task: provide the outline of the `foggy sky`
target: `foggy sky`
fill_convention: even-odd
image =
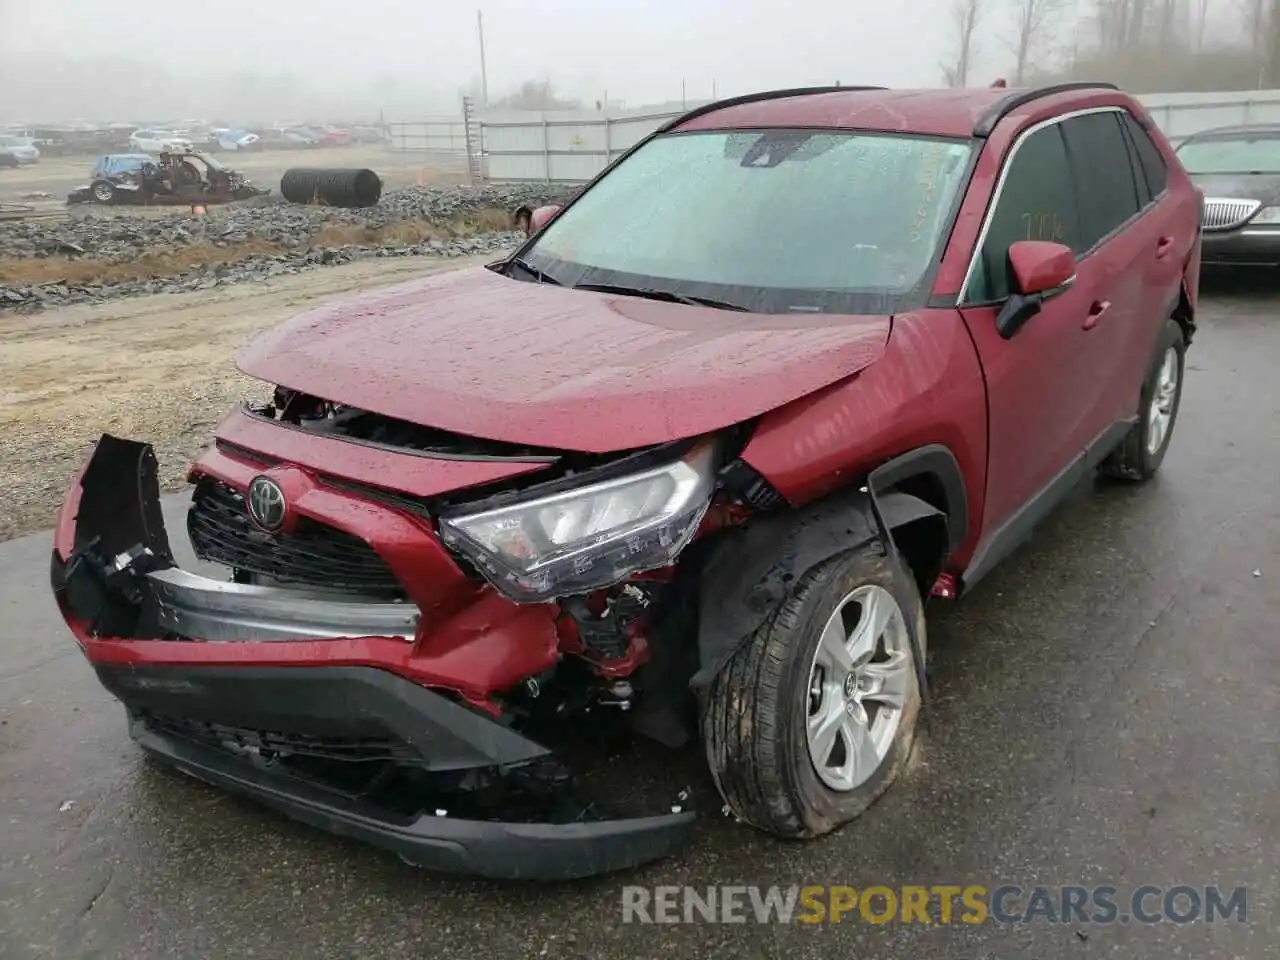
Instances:
[[[215,0],[185,4],[147,0],[0,0],[0,111],[0,120],[141,118],[162,107],[196,117],[222,110],[233,100],[242,116],[259,119],[254,91],[272,100],[267,110],[333,99],[335,107],[423,115],[455,106],[458,92],[480,78],[476,6],[427,0]],[[490,97],[497,98],[530,79],[550,77],[560,95],[626,100],[628,107],[681,99],[683,87],[689,99],[723,96],[771,87],[836,82],[910,86],[938,84],[947,41],[946,0],[790,0],[482,0]],[[156,68],[131,75],[123,61]],[[100,87],[109,76],[114,94]]]

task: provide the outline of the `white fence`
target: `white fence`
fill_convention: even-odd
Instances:
[[[657,112],[641,110],[625,111],[488,112],[479,119],[486,179],[497,181],[583,182],[591,179],[631,145],[683,111]],[[1280,122],[1280,89],[1237,92],[1158,94],[1139,97],[1163,131],[1174,141],[1212,127],[1239,123]],[[689,109],[699,104],[691,101]]]
[[[469,171],[468,126],[465,114],[461,113],[455,117],[433,117],[415,121],[392,122],[388,124],[389,146],[392,151],[421,154],[423,165],[442,172],[465,173]]]
[[[1265,123],[1280,123],[1280,90],[1258,90],[1238,92],[1181,93],[1156,94],[1137,97],[1145,105],[1156,123],[1171,141],[1176,142],[1196,133],[1216,127],[1240,124]]]

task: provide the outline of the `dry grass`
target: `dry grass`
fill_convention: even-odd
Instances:
[[[210,440],[211,429],[240,399],[263,399],[270,386],[240,375],[232,362],[235,351],[249,338],[332,297],[485,262],[490,253],[454,259],[375,258],[303,274],[278,277],[264,283],[237,284],[199,292],[134,297],[101,304],[54,308],[36,315],[0,312],[0,467],[0,540],[48,528],[72,477],[102,432],[154,443],[159,461],[163,489],[184,489],[187,465]]]
[[[149,252],[131,261],[114,262],[87,257],[52,256],[45,258],[0,260],[0,285],[27,286],[55,283],[118,283],[150,280],[178,275],[192,268],[234,264],[258,256],[276,255],[289,249],[285,245],[251,237],[242,243],[220,246],[204,242]],[[461,216],[443,224],[420,219],[399,221],[382,227],[332,223],[322,227],[310,240],[311,247],[374,246],[396,243],[407,246],[431,240],[446,240],[513,229],[510,211],[492,208]]]
[[[315,235],[312,242],[316,246],[379,245],[397,243],[407,246],[430,240],[445,240],[513,229],[511,212],[492,208],[465,215],[444,223],[434,222],[423,219],[403,220],[377,228],[353,224],[327,224]]]
[[[241,244],[218,246],[205,242],[150,252],[134,260],[119,262],[59,256],[35,259],[18,259],[0,260],[0,285],[23,286],[56,283],[114,283],[154,279],[176,275],[194,267],[236,263],[254,256],[275,254],[284,249],[281,245],[253,238]]]

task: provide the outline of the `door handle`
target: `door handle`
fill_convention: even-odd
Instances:
[[[1156,250],[1156,259],[1164,259],[1172,250],[1174,238],[1170,237],[1160,237],[1157,243]]]
[[[1107,311],[1111,305],[1109,301],[1101,300],[1103,301],[1095,301],[1091,306],[1082,326],[1083,330],[1089,330],[1094,328],[1102,317]]]

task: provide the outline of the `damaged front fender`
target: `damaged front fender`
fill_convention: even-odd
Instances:
[[[698,641],[700,666],[690,685],[697,692],[705,691],[743,643],[779,609],[793,584],[809,569],[839,553],[893,536],[892,531],[928,518],[947,522],[941,511],[918,498],[894,491],[873,498],[867,490],[857,490],[812,504],[798,511],[767,514],[724,532],[707,557],[702,572]]]

